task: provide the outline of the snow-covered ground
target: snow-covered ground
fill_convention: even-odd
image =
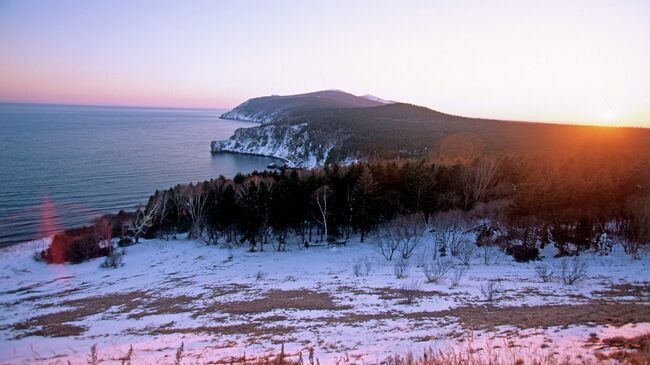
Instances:
[[[574,285],[564,285],[557,277],[544,284],[535,273],[536,263],[519,263],[493,249],[486,264],[485,251],[479,249],[458,286],[451,286],[452,271],[438,284],[427,283],[418,265],[429,258],[425,253],[427,242],[421,243],[422,251],[412,256],[406,278],[396,279],[393,265],[381,257],[371,243],[350,242],[345,247],[300,249],[293,245],[288,252],[273,252],[269,245],[266,252],[248,253],[245,248],[216,247],[189,240],[147,240],[126,249],[123,268],[100,269],[101,259],[77,265],[46,265],[32,260],[33,252],[49,243],[45,239],[0,250],[0,363],[85,363],[94,344],[102,361],[119,363],[132,346],[133,363],[172,363],[179,346],[183,344],[183,359],[190,364],[237,356],[278,352],[283,343],[286,353],[302,352],[305,358],[311,347],[322,364],[329,364],[344,355],[370,364],[391,355],[430,348],[441,349],[470,347],[501,351],[530,347],[536,354],[589,355],[594,353],[593,339],[622,335],[633,336],[650,332],[650,311],[648,287],[650,280],[650,254],[644,252],[640,260],[631,260],[618,247],[608,256],[586,254],[588,278]],[[494,301],[488,302],[484,294],[491,278],[496,287]],[[543,262],[555,267],[561,260],[551,258],[554,249],[548,248]]]

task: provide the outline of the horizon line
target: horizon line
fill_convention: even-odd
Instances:
[[[549,121],[527,120],[501,119],[490,117],[481,117],[462,115],[449,113],[434,109],[428,106],[398,101],[394,101],[391,103],[377,106],[379,107],[394,104],[404,104],[422,107],[437,112],[457,117],[472,119],[480,119],[511,123],[551,124],[556,125],[578,126],[591,127],[616,128],[646,129],[650,129],[650,126],[646,127],[635,125],[605,125],[585,122]],[[81,103],[77,104],[64,102],[60,103],[53,102],[23,101],[8,101],[0,100],[0,104],[29,105],[56,106],[83,107],[127,108],[144,109],[167,109],[196,110],[232,110],[236,108],[216,107],[165,106],[139,105],[98,104],[85,104]],[[244,101],[238,104],[238,106],[248,100],[255,98],[273,96],[289,96],[305,94],[313,92],[284,95],[275,94],[259,96],[255,96]],[[363,97],[341,90],[335,90],[353,95],[357,97]],[[323,91],[329,91],[335,89],[328,89]]]
[[[0,104],[30,105],[57,106],[93,107],[123,108],[134,108],[165,109],[191,109],[198,110],[196,109],[223,110],[230,110],[234,108],[218,107],[210,107],[202,106],[198,107],[182,106],[167,106],[145,105],[105,104],[99,104],[89,103],[91,104],[60,102],[62,103],[52,102],[26,101],[10,101],[0,100]]]

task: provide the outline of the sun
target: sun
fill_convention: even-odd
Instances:
[[[618,119],[617,121],[618,115],[610,108],[605,108],[598,116],[599,121],[600,119],[600,124],[607,126],[617,126],[618,124]]]

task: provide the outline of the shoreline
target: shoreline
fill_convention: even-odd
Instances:
[[[230,153],[245,155],[254,156],[266,157],[278,159],[283,161],[291,167],[298,167],[298,164],[291,160],[287,158],[275,155],[239,151],[222,149],[218,151],[212,151],[212,143],[216,142],[220,142],[227,141],[235,135],[233,134],[226,140],[217,141],[217,140],[212,141],[211,146],[211,154]],[[231,118],[225,118],[220,115],[218,119],[224,120],[241,122],[252,123],[256,124],[255,128],[264,124],[257,121],[246,120]],[[252,126],[247,128],[253,128]]]
[[[246,152],[237,151],[231,150],[222,150],[218,151],[211,151],[211,154],[216,155],[214,154],[219,154],[223,153],[228,154],[234,154],[245,155],[272,158],[276,159],[281,160],[295,167],[296,164],[292,161],[286,158],[278,156],[258,153]]]

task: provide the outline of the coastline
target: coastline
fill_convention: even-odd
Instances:
[[[232,150],[221,150],[219,151],[211,151],[211,154],[216,155],[214,154],[219,154],[223,153],[228,154],[236,154],[243,155],[256,156],[273,158],[284,161],[285,162],[289,164],[294,168],[296,164],[292,161],[284,157],[277,156],[268,154],[255,153],[249,152],[244,152]]]
[[[226,140],[219,141],[215,140],[211,142],[211,154],[230,153],[244,155],[266,157],[273,158],[284,161],[289,167],[299,167],[297,163],[285,157],[279,156],[277,155],[260,153],[246,152],[229,149],[221,149],[218,151],[213,151],[213,144],[216,142],[220,142],[227,141],[235,135],[233,134]],[[223,115],[229,113],[226,112],[220,115],[218,119],[223,120],[241,122],[252,123],[256,125],[249,127],[245,129],[251,128],[258,127],[264,124],[262,122],[250,120],[233,118],[223,117]]]

